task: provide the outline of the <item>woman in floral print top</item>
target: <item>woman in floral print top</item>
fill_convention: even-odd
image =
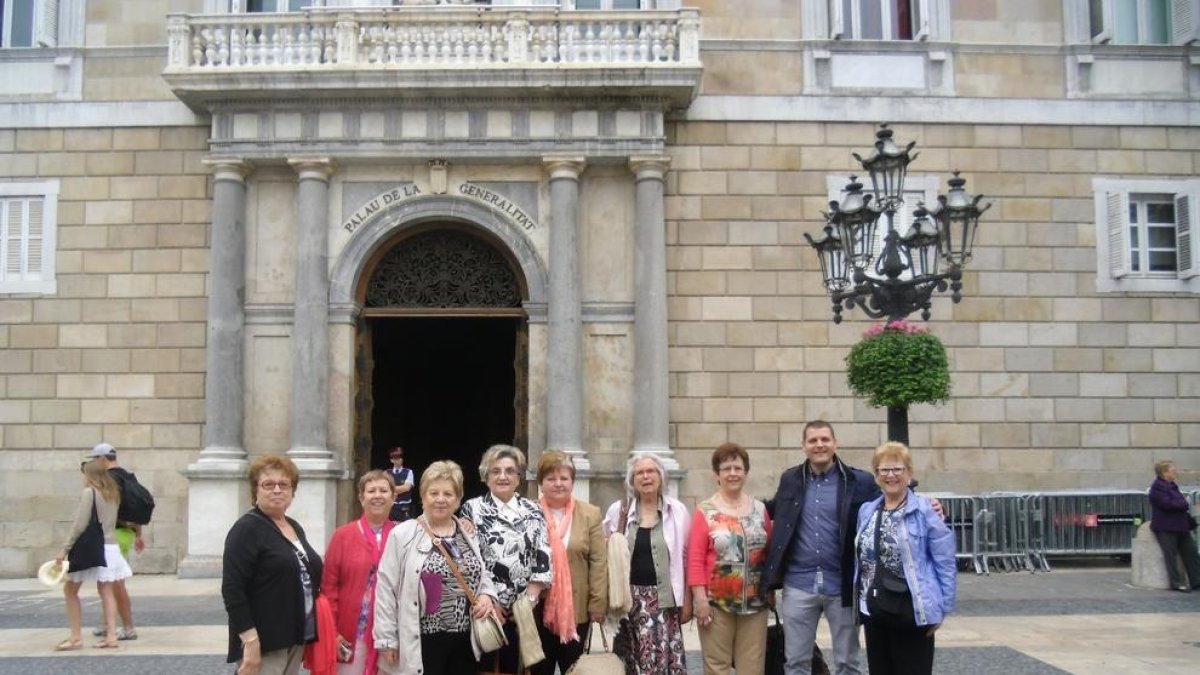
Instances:
[[[764,668],[767,619],[765,598],[758,593],[771,523],[764,504],[744,494],[743,489],[750,464],[748,453],[739,444],[727,443],[715,449],[712,458],[712,467],[719,486],[718,492],[697,506],[691,526],[687,560],[687,582],[692,590],[706,675],[728,675],[736,661],[738,675],[761,675]]]
[[[510,618],[513,606],[523,592],[531,605],[536,606],[552,579],[550,560],[551,553],[546,522],[540,505],[515,493],[527,465],[524,454],[520,449],[507,445],[493,445],[484,454],[479,468],[481,479],[488,485],[489,493],[469,500],[462,505],[460,515],[473,523],[478,532],[485,564],[489,567],[497,592],[498,605],[506,617],[505,630],[509,643],[497,652],[483,655],[479,663],[481,670],[492,672],[498,654],[500,672],[518,673],[520,650],[515,622]]]

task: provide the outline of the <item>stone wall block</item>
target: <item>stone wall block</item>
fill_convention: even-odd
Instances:
[[[83,349],[81,370],[86,373],[128,373],[131,365],[131,352],[127,349]]]
[[[1130,425],[1130,432],[1131,446],[1136,447],[1162,448],[1167,449],[1176,448],[1187,443],[1181,440],[1180,427],[1184,425],[1147,423],[1136,423]],[[1139,461],[1144,463],[1144,458],[1135,455]]]
[[[1130,443],[1130,430],[1128,424],[1089,424],[1085,423],[1080,425],[1081,437],[1081,443],[1084,449],[1078,450],[1082,454],[1093,452],[1085,448],[1108,447],[1113,447],[1117,448],[1128,447]],[[1089,468],[1095,468],[1095,463]]]
[[[1152,422],[1155,418],[1153,401],[1148,399],[1105,399],[1103,402],[1104,410],[1103,422]]]
[[[96,400],[84,400],[80,402],[80,421],[84,423],[101,424],[128,424],[130,420],[130,401],[122,399],[100,399]]]
[[[1123,397],[1128,395],[1128,389],[1127,376],[1123,373],[1081,373],[1080,378],[1081,395],[1085,397]]]
[[[14,348],[43,348],[54,347],[58,345],[58,325],[14,325],[9,328],[9,338],[7,347]]]
[[[681,322],[674,324],[675,338],[672,344],[683,346],[722,346],[726,343],[725,324],[718,322],[704,321],[700,322]]]
[[[1097,398],[1059,398],[1053,400],[1054,418],[1060,421],[1079,422],[1095,422],[1103,419],[1103,399]]]
[[[106,437],[102,434],[102,426],[95,424],[56,424],[53,428],[53,444],[54,448],[66,449],[78,452],[83,449],[96,445],[97,439]]]
[[[995,398],[953,398],[951,404],[955,410],[954,418],[961,422],[1005,422],[1005,408],[1003,399]]]
[[[721,397],[730,395],[729,380],[730,375],[726,373],[684,372],[680,373],[672,373],[675,384],[674,398],[683,397]]]
[[[1153,371],[1158,372],[1200,372],[1200,349],[1190,348],[1155,348],[1153,352]]]
[[[153,374],[153,382],[154,396],[161,398],[202,398],[204,394],[204,375],[199,373],[189,373],[167,374]]]
[[[8,399],[27,398],[52,398],[56,396],[56,380],[53,374],[16,374],[8,375],[1,379],[7,380],[7,395]]]
[[[93,176],[115,176],[132,175],[134,171],[134,154],[130,152],[117,152],[110,151],[106,152],[87,152],[84,159],[86,175]]]
[[[1195,399],[1154,399],[1154,422],[1200,422],[1200,407]]]
[[[104,375],[92,374],[62,374],[57,376],[56,388],[59,398],[101,398],[105,396],[105,389],[106,383]],[[73,370],[79,370],[78,365]]]
[[[777,324],[765,322],[733,322],[726,325],[727,342],[731,346],[774,346],[778,344],[777,331]]]
[[[1031,435],[1030,425],[1018,423],[1000,423],[996,424],[979,424],[981,447],[989,449],[1002,448],[1006,449],[1019,448],[1026,448],[1030,447]],[[1003,464],[1003,453],[997,453],[1001,471],[1006,469]],[[1013,470],[1009,466],[1006,470]]]
[[[1040,422],[1054,420],[1055,414],[1053,400],[1046,398],[1013,398],[1005,400],[1006,419],[1015,422]]]
[[[1104,349],[1104,370],[1112,372],[1143,372],[1153,370],[1152,349],[1146,349],[1116,348],[1118,349]]]
[[[62,129],[17,129],[15,149],[24,152],[39,152],[60,151],[64,149],[64,134]]]
[[[154,150],[160,147],[161,131],[157,128],[118,128],[113,131],[113,148],[117,150]]]
[[[684,423],[676,425],[676,438],[678,447],[705,448],[703,449],[714,448],[728,440],[727,425],[716,423]]]
[[[1098,372],[1103,370],[1103,350],[1099,349],[1066,347],[1054,349],[1054,367],[1057,372]]]
[[[106,395],[111,397],[132,398],[148,398],[154,396],[154,376],[147,374],[128,374],[124,375],[108,375],[106,385]]]
[[[152,441],[155,447],[162,448],[195,448],[200,447],[201,439],[201,425],[193,424],[157,424],[152,427]]]
[[[67,129],[63,131],[63,146],[77,151],[104,150],[112,149],[113,130],[101,128],[85,128],[81,129]]]
[[[129,448],[150,448],[161,449],[158,445],[153,443],[152,430],[152,425],[144,424],[105,424],[103,428],[104,438],[115,446],[122,449]]]

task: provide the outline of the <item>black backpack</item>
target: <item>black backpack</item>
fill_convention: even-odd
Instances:
[[[134,474],[120,467],[115,467],[109,470],[111,475],[117,483],[120,489],[121,499],[117,517],[119,521],[141,525],[147,524],[151,521],[152,513],[155,507],[154,499],[150,492],[139,482]]]

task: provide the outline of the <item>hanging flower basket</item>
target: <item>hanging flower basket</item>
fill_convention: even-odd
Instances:
[[[945,348],[939,339],[922,326],[902,320],[883,323],[877,323],[864,332],[864,338],[852,348],[846,358],[848,383],[854,394],[867,400],[874,407],[905,407],[915,403],[942,403],[950,396],[950,376]]]

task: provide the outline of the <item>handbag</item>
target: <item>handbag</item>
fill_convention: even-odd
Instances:
[[[607,541],[607,559],[609,602],[609,615],[623,617],[632,609],[632,598],[630,588],[630,551],[625,532],[626,520],[628,513],[628,504],[623,501],[616,526]]]
[[[106,566],[105,546],[103,530],[98,517],[95,501],[99,496],[93,488],[93,500],[90,519],[88,524],[72,545],[67,554],[68,572],[78,572],[94,568]]]
[[[603,647],[603,652],[593,654],[591,650],[591,624],[589,625],[587,633],[584,638],[585,652],[567,671],[565,675],[618,675],[625,671],[624,663],[610,648],[603,625],[599,624]]]
[[[787,660],[785,643],[784,628],[776,610],[772,607],[770,611],[775,619],[775,623],[768,626],[767,631],[764,675],[784,675]],[[812,675],[832,675],[820,649],[814,642],[812,651],[811,670]]]
[[[470,634],[472,645],[476,647],[481,654],[494,652],[509,644],[499,621],[493,613],[481,618],[471,617]],[[440,538],[435,535],[422,517],[418,520],[446,561],[471,606],[475,607],[477,603],[477,597],[465,579],[453,558],[445,548]]]
[[[884,565],[880,558],[880,545],[882,522],[884,517],[882,503],[877,511],[874,535],[874,548],[876,561],[872,583],[867,591],[866,604],[870,619],[888,625],[898,627],[915,627],[916,623],[913,605],[913,598],[906,581],[902,576],[896,574]]]

